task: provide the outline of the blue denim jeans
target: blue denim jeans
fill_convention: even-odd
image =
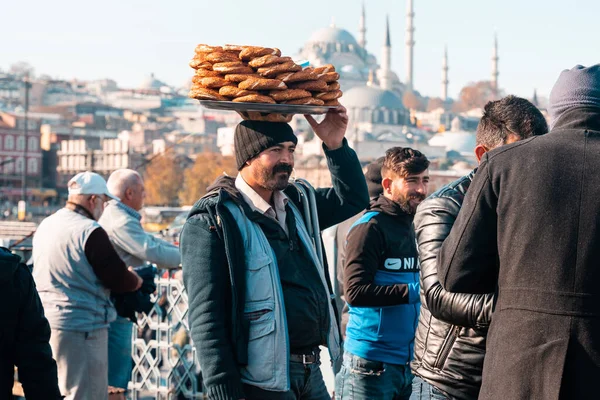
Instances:
[[[290,391],[286,392],[279,392],[267,391],[250,385],[244,384],[245,400],[332,400],[328,392],[320,369],[320,362],[306,365],[298,362],[290,362]]]
[[[108,382],[110,386],[127,389],[128,383],[131,379],[132,365],[132,332],[133,324],[128,318],[118,317],[115,321],[111,323],[108,336]]]
[[[413,382],[412,394],[409,400],[449,400],[444,393],[440,391],[432,385],[420,378],[421,377],[416,376]]]
[[[336,377],[336,383],[335,396],[336,400],[365,400],[369,399],[388,400],[408,400],[411,394],[413,376],[408,365],[398,365],[368,360],[352,354],[344,351],[342,368]]]

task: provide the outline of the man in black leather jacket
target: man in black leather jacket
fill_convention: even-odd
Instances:
[[[474,175],[475,171],[440,189],[420,204],[414,219],[421,269],[421,308],[415,342],[415,355],[410,367],[414,374],[412,399],[477,399],[480,390],[487,331],[491,319],[494,303],[494,294],[463,294],[447,292],[439,282],[436,259],[443,242],[448,235],[461,208],[464,197]],[[478,161],[489,150],[536,135],[545,134],[548,130],[547,123],[538,109],[527,100],[513,96],[508,96],[500,100],[489,102],[485,107],[483,115],[477,129],[475,154]]]

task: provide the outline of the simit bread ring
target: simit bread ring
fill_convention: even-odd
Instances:
[[[330,83],[327,87],[327,91],[331,92],[332,91],[338,90],[340,89],[340,85],[339,82],[332,82],[334,83]]]
[[[337,99],[335,99],[333,100],[325,101],[324,104],[326,106],[339,106],[341,105]]]
[[[255,91],[239,89],[237,86],[224,86],[219,89],[219,94],[223,96],[235,98],[237,97],[241,97],[251,95],[256,95],[260,94],[259,92]]]
[[[214,63],[219,63],[239,61],[239,59],[235,54],[224,52],[214,52],[207,55],[206,54],[205,60]]]
[[[306,69],[301,71],[295,72],[288,72],[282,73],[276,76],[276,79],[280,79],[286,83],[290,82],[301,82],[306,81],[317,80],[318,76],[312,70]]]
[[[302,89],[312,91],[326,91],[327,89],[327,83],[324,81],[319,79],[319,80],[301,82],[289,83],[289,87],[291,88],[298,89]]]
[[[299,89],[290,89],[286,90],[271,91],[269,94],[274,100],[279,101],[285,101],[303,98],[311,97],[311,93],[305,90]]]
[[[234,51],[240,52],[246,47],[241,45],[239,45],[227,44],[222,47],[224,51],[229,51],[233,52]]]
[[[240,97],[234,99],[233,101],[236,102],[240,102],[259,103],[266,103],[275,104],[276,102],[271,97],[262,95],[250,95],[246,96]]]
[[[222,51],[224,49],[220,46],[211,46],[204,44],[199,44],[195,49],[196,54],[197,53],[209,53]]]
[[[196,70],[194,78],[201,77],[220,77],[223,75],[219,72],[210,70],[208,69],[200,68]]]
[[[191,68],[197,69],[201,68],[209,70],[212,70],[212,63],[208,62],[201,59],[195,58],[191,60],[189,64]]]
[[[254,60],[249,61],[248,65],[254,68],[260,68],[268,66],[275,64],[279,64],[292,61],[291,57],[281,57],[270,54],[264,56],[253,59]]]
[[[200,79],[199,83],[202,87],[209,88],[218,88],[229,85],[231,83],[226,80],[222,78],[218,77],[207,77]]]
[[[216,71],[220,72],[224,74],[251,74],[255,72],[249,67],[245,65],[239,61],[234,61],[232,62],[226,62],[213,64],[212,69]]]
[[[287,86],[282,81],[274,79],[250,78],[238,84],[239,89],[252,90],[280,90],[287,89]]]
[[[328,64],[320,67],[316,67],[314,70],[315,73],[320,74],[331,72],[335,72],[335,68],[332,64]]]
[[[225,79],[230,82],[235,82],[237,83],[242,82],[250,78],[256,78],[261,79],[261,77],[257,74],[251,73],[253,74],[229,74],[225,75]]]
[[[239,58],[245,61],[260,57],[267,55],[271,55],[280,56],[281,52],[277,49],[261,47],[253,46],[249,46],[242,49],[239,55]]]
[[[335,72],[326,72],[328,73],[321,74],[319,75],[319,79],[321,79],[325,81],[327,83],[331,83],[337,81],[340,77],[339,73]]]
[[[283,104],[300,105],[313,105],[320,106],[324,105],[324,101],[322,100],[311,97],[304,97],[306,98],[302,98],[283,102]]]
[[[260,68],[256,71],[261,75],[268,78],[272,78],[284,72],[294,72],[301,71],[303,68],[293,62],[287,62],[280,64],[274,65],[267,67]]]
[[[197,87],[193,87],[190,91],[188,95],[191,98],[202,100],[229,100],[221,95],[214,90],[205,88]]]
[[[339,90],[335,90],[330,92],[324,92],[316,93],[315,92],[314,97],[325,101],[333,100],[338,98],[342,96],[342,91]]]

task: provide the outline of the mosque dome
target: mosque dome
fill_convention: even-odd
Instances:
[[[360,122],[367,122],[375,124],[394,125],[404,125],[408,123],[409,117],[409,113],[403,105],[401,100],[394,92],[370,85],[372,86],[360,86],[354,87],[346,91],[340,101],[348,110],[350,116]]]
[[[335,27],[329,27],[321,28],[313,33],[307,43],[330,43],[335,44],[339,43],[343,45],[352,45],[358,47],[357,41],[355,39],[352,34],[345,30]]]
[[[165,83],[155,78],[154,74],[150,74],[150,76],[145,77],[141,84],[140,85],[139,89],[146,90],[160,90],[162,87],[167,86]]]
[[[345,92],[343,98],[343,103],[346,108],[384,108],[394,110],[405,110],[401,100],[394,92],[374,86],[362,86],[352,88]]]
[[[449,131],[447,132],[438,133],[429,140],[429,145],[445,147],[446,152],[455,151],[464,155],[471,155],[476,145],[476,138],[474,133],[465,131],[461,131],[455,132]]]

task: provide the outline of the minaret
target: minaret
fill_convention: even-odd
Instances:
[[[498,95],[498,75],[499,77],[498,63],[499,59],[498,54],[498,45],[497,34],[495,34],[494,41],[494,45],[492,57],[491,85],[494,92],[495,97],[499,96]]]
[[[449,71],[448,63],[448,59],[447,46],[445,46],[444,53],[444,55],[442,63],[442,93],[441,98],[444,102],[447,101],[448,97],[448,86],[449,82],[448,77],[448,69]]]
[[[384,44],[382,48],[382,59],[380,79],[380,84],[381,88],[388,90],[392,89],[391,73],[390,75],[391,67],[391,45],[389,25],[389,16],[386,16],[386,28],[385,39]]]
[[[364,49],[366,49],[366,18],[364,2],[363,0],[362,7],[362,11],[361,16],[359,22],[359,37],[358,44]]]
[[[407,10],[406,47],[406,87],[409,91],[413,89],[413,63],[414,47],[415,43],[414,38],[414,30],[413,22],[415,14],[413,8],[413,0],[407,0]]]
[[[537,89],[534,89],[532,100],[532,104],[536,106],[537,107],[539,107],[539,103],[537,93]]]

